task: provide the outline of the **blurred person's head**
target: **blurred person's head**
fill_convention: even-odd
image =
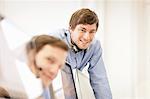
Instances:
[[[80,49],[87,49],[92,41],[97,31],[99,25],[99,21],[98,17],[95,12],[91,10],[86,8],[81,8],[83,9],[80,9],[73,13],[70,20],[69,24],[69,28],[71,35],[72,44],[74,44]]]
[[[56,76],[59,70],[60,69],[61,69],[65,62],[66,56],[67,56],[68,46],[61,40],[57,38],[47,35],[40,35],[32,38],[31,41],[28,42],[26,47],[29,65],[32,72],[38,77],[42,79],[44,86],[48,86],[51,82]]]
[[[8,92],[7,93],[7,89],[6,91],[3,87],[0,86],[0,98],[10,98],[10,96]]]

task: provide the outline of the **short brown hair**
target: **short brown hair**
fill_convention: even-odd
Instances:
[[[3,98],[9,98],[10,99],[10,96],[8,92],[7,93],[7,89],[6,91],[3,87],[0,86],[0,97]]]
[[[90,10],[91,9],[85,8],[81,8],[83,9],[80,9],[73,13],[70,20],[69,25],[72,30],[74,30],[77,25],[80,24],[88,24],[92,25],[92,24],[96,23],[96,28],[97,30],[99,25],[99,21],[98,17],[95,12]]]
[[[65,42],[55,37],[47,35],[37,35],[39,36],[35,36],[31,39],[32,40],[28,42],[26,46],[27,53],[28,53],[32,50],[35,49],[36,52],[39,52],[44,46],[48,44],[49,45],[57,47],[62,49],[66,51],[70,50],[69,49]]]

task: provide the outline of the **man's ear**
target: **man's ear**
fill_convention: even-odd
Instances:
[[[38,68],[37,70],[36,61],[35,63],[36,59],[35,61],[36,54],[35,50],[31,50],[28,54],[28,62],[30,70],[37,76],[38,76]]]
[[[31,50],[27,55],[29,65],[33,64],[33,63],[35,60],[35,51],[33,50]]]
[[[71,28],[71,26],[69,26],[69,32],[72,33],[73,32]]]

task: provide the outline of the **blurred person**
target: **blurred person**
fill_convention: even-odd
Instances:
[[[15,73],[20,75],[16,75],[20,77],[21,77],[22,82],[19,81],[14,84],[18,85],[17,84],[21,86],[17,86],[18,88],[19,89],[24,92],[25,92],[25,89],[22,89],[22,84],[23,86],[24,87],[29,87],[30,89],[33,88],[33,90],[36,86],[32,85],[37,83],[36,77],[41,79],[44,89],[43,97],[45,97],[45,99],[50,99],[49,91],[48,88],[52,81],[56,76],[59,70],[64,66],[65,60],[67,55],[68,47],[65,43],[65,42],[55,37],[54,37],[47,35],[37,35],[39,36],[34,36],[32,39],[27,42],[26,42],[20,46],[18,46],[14,51],[10,51],[14,53],[8,56],[7,54],[6,55],[5,57],[7,58],[11,57],[15,58],[12,61],[16,64],[8,64],[11,66],[18,69],[17,70],[15,69],[14,69],[17,73]],[[8,92],[11,91],[15,91],[11,93],[15,93],[14,97],[10,97],[13,98],[15,98],[22,95],[19,94],[16,94],[16,91],[19,91],[15,89],[12,89],[16,87],[16,86],[13,85],[13,81],[10,80],[8,83],[10,83],[9,89]],[[16,63],[16,60],[24,64],[19,64],[20,65],[19,68],[22,67],[21,69],[24,69],[24,73],[19,70]],[[0,30],[3,30],[3,28],[1,28],[1,24],[3,20],[5,20],[3,16],[1,14],[0,16]],[[26,74],[29,74],[29,71],[32,77],[28,77],[27,78]],[[25,82],[30,78],[31,78],[31,83]],[[16,77],[14,77],[15,81],[19,79]],[[8,52],[10,50],[7,50],[3,52],[6,53]],[[4,95],[2,93],[6,91],[1,90],[4,91],[0,94]],[[27,97],[27,95],[23,96],[21,97]],[[30,68],[24,68],[28,66]],[[42,86],[39,86],[39,90],[40,88]],[[24,65],[25,62],[25,67],[22,65]],[[36,75],[32,75],[32,73],[34,74]],[[35,81],[35,83],[32,82],[33,81]],[[23,84],[24,83],[28,83],[27,84]],[[3,31],[0,31],[1,32],[3,33]],[[22,72],[21,73],[19,73],[17,72]],[[29,90],[26,91],[30,92]],[[4,63],[3,67],[5,65]],[[27,93],[28,92],[24,93],[27,94]],[[39,92],[38,96],[40,94]],[[30,96],[29,93],[28,96]],[[24,76],[25,74],[25,78]],[[19,83],[23,83],[21,84]],[[6,87],[8,87],[7,85]],[[13,77],[13,74],[12,75]],[[12,87],[13,86],[15,87]]]
[[[66,44],[61,40],[51,36],[45,35],[34,36],[27,44],[26,47],[27,54],[28,64],[32,72],[39,78],[41,78],[42,81],[44,86],[44,94],[45,99],[50,99],[49,90],[48,88],[52,81],[57,75],[58,72],[62,67],[64,65],[67,54],[68,48]]]
[[[83,8],[74,12],[71,17],[69,23],[69,28],[67,29],[61,29],[50,34],[61,39],[65,41],[69,48],[70,49],[66,60],[71,66],[73,70],[74,69],[76,68],[82,71],[89,63],[88,74],[89,72],[90,83],[92,87],[96,99],[112,99],[112,96],[108,80],[104,64],[102,57],[102,49],[100,43],[100,41],[94,38],[96,33],[98,29],[99,24],[99,20],[97,14],[93,11],[87,8]]]

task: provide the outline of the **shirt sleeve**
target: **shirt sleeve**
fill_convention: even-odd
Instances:
[[[90,82],[94,92],[96,99],[112,99],[112,96],[109,84],[107,77],[107,76],[104,64],[102,57],[102,50],[100,44],[99,40],[98,42],[97,40],[94,47],[94,51],[93,49],[94,52],[91,59],[90,59],[88,71],[89,72]]]
[[[60,39],[64,39],[65,37],[64,32],[65,34],[65,29],[57,29],[59,30],[54,30],[49,32],[49,35],[52,36],[56,37]]]

